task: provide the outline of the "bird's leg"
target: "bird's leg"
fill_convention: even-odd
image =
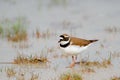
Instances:
[[[75,56],[72,56],[72,62],[75,62]]]
[[[76,63],[77,60],[77,55],[75,55],[75,65],[77,62]]]
[[[77,54],[75,57],[75,60],[77,60]]]
[[[75,64],[79,64],[81,62],[77,62],[77,55],[75,55],[75,61],[76,59]]]
[[[75,56],[72,56],[72,62],[68,68],[71,68],[75,66]]]

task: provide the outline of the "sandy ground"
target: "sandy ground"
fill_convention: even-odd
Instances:
[[[114,56],[115,54],[119,55],[120,53],[120,45],[119,47],[120,39],[120,35],[119,37],[120,29],[120,4],[119,6],[120,1],[118,0],[83,0],[66,0],[66,3],[56,3],[52,2],[55,0],[19,0],[0,0],[0,22],[1,22],[6,19],[8,19],[12,20],[18,17],[25,17],[27,20],[29,25],[28,25],[27,29],[29,36],[27,37],[29,37],[27,42],[18,43],[8,42],[8,40],[4,38],[0,38],[0,62],[12,62],[19,52],[20,53],[30,56],[28,55],[39,55],[42,53],[47,56],[49,61],[51,61],[44,65],[34,66],[27,66],[21,65],[23,66],[8,64],[0,64],[0,70],[4,70],[0,72],[0,79],[3,80],[17,80],[21,73],[24,73],[25,80],[30,80],[30,78],[33,73],[35,74],[39,74],[39,76],[38,80],[59,80],[60,73],[61,74],[67,72],[76,72],[81,75],[82,75],[83,79],[84,80],[109,80],[113,77],[115,76],[119,77],[120,75],[120,68],[119,70],[120,64],[120,56]],[[78,60],[100,61],[107,59],[110,55],[111,52],[112,56],[112,65],[110,65],[106,68],[94,68],[95,72],[91,73],[82,73],[81,71],[81,67],[80,65],[76,65],[76,67],[72,69],[65,68],[70,64],[71,60],[71,57],[65,58],[67,57],[61,57],[61,56],[63,52],[57,47],[59,47],[58,43],[57,43],[59,39],[59,35],[65,33],[75,36],[87,39],[99,39],[99,41],[94,44],[93,44],[85,51],[79,55],[78,56]],[[44,32],[48,30],[51,34],[49,38],[46,39],[42,38],[36,39],[38,38],[33,37],[33,34],[37,28],[39,31]],[[18,72],[15,77],[7,77],[5,70],[5,69],[10,67],[14,68]],[[112,27],[118,30],[114,31],[107,31],[105,30],[111,27]],[[28,46],[27,48],[20,48],[19,46],[20,44],[24,44]],[[48,49],[53,49],[53,51],[49,53]]]

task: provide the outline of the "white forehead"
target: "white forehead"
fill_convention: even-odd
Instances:
[[[63,37],[60,37],[60,39],[63,39]]]

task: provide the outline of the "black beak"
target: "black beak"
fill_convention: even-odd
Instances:
[[[60,43],[60,40],[57,42]]]
[[[61,39],[57,42],[59,43],[64,40]]]

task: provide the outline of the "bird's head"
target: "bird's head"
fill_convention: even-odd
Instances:
[[[60,38],[60,40],[58,42],[63,45],[64,45],[70,42],[70,36],[66,34],[63,34],[59,36]]]

